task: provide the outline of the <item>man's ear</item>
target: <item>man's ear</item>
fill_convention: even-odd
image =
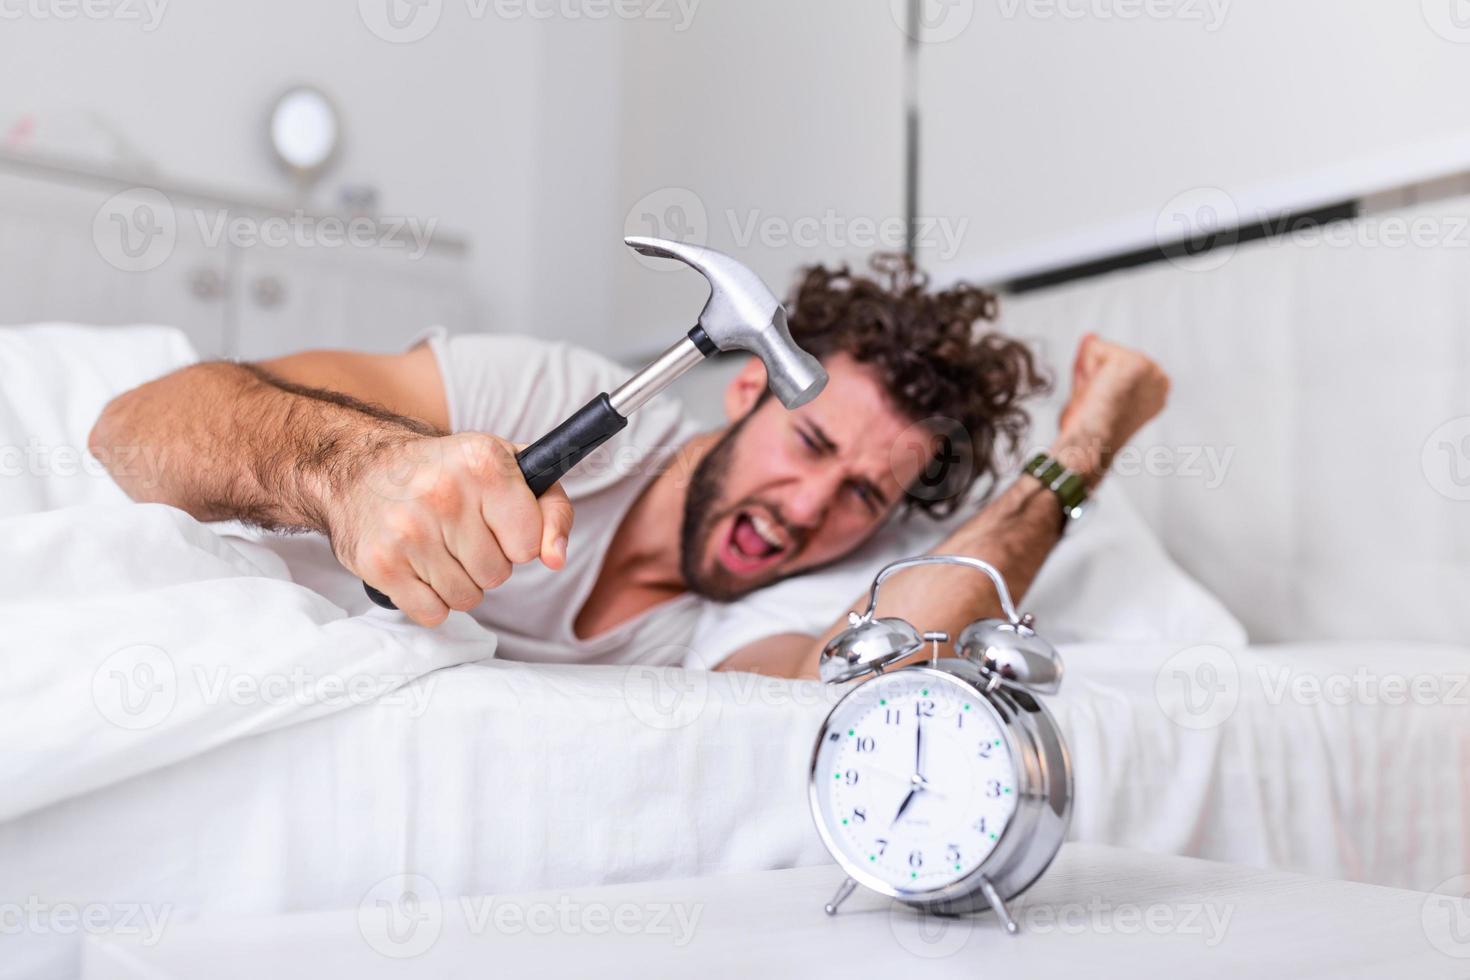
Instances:
[[[744,417],[756,405],[767,388],[767,372],[760,358],[752,356],[745,363],[737,374],[728,384],[725,394],[725,410],[728,420],[732,422]]]

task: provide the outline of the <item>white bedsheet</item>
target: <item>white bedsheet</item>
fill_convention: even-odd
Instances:
[[[805,771],[812,738],[833,694],[817,685],[659,668],[555,667],[490,661],[436,672],[410,686],[433,685],[421,715],[411,699],[367,705],[234,742],[189,760],[0,825],[0,858],[6,893],[109,903],[139,903],[183,917],[205,912],[264,913],[355,906],[374,883],[391,874],[425,874],[443,897],[688,876],[826,862],[805,807]],[[1333,644],[1182,653],[1170,646],[1068,646],[1065,690],[1050,703],[1068,736],[1077,772],[1073,838],[1422,889],[1431,888],[1470,863],[1470,747],[1465,736],[1462,680],[1470,655],[1458,648]],[[63,971],[75,962],[76,936],[29,936],[19,949],[32,962]],[[1438,688],[1437,704],[1398,704],[1384,677],[1427,678]],[[1382,692],[1333,704],[1360,665],[1375,667]],[[1321,704],[1302,696],[1302,677],[1329,679]],[[1203,695],[1224,684],[1213,704]]]

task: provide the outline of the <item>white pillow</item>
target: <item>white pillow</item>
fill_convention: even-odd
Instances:
[[[88,327],[62,323],[0,329],[0,489],[0,518],[87,503],[124,502],[127,498],[87,450],[87,435],[104,405],[115,395],[197,360],[197,355],[181,331],[166,327]],[[166,461],[147,458],[140,450],[131,463],[120,457],[120,464],[159,467]]]
[[[1054,643],[1081,641],[1214,643],[1233,647],[1246,643],[1245,629],[1212,594],[1175,564],[1118,488],[1104,484],[1085,518],[1068,530],[1017,607],[1036,616],[1038,631]],[[936,524],[919,514],[886,529],[851,557],[823,571],[787,580],[733,603],[709,606],[698,621],[686,666],[712,668],[740,648],[765,637],[788,632],[821,635],[855,600],[865,595],[877,570],[892,560],[933,551],[968,514]]]

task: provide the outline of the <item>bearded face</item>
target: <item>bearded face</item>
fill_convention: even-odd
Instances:
[[[846,355],[837,355],[826,364],[831,379],[823,393],[803,408],[789,412],[773,399],[762,397],[765,376],[758,366],[748,368],[753,384],[742,388],[739,378],[731,387],[739,395],[730,407],[736,419],[694,470],[686,497],[681,536],[681,562],[684,579],[692,591],[720,601],[731,601],[761,587],[840,559],[865,542],[882,524],[934,454],[934,435],[893,408],[873,374]]]

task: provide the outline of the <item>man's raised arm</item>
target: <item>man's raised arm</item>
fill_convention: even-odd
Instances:
[[[1101,480],[1113,455],[1164,407],[1169,385],[1166,374],[1146,356],[1089,335],[1081,344],[1074,367],[1072,395],[1062,415],[1060,433],[1050,454],[1082,477],[1091,492]],[[1025,474],[934,549],[934,553],[971,555],[996,566],[1017,602],[1024,595],[1061,534],[1064,520],[1058,497],[1035,478]],[[881,615],[902,617],[926,630],[942,630],[955,637],[972,620],[1001,614],[993,585],[983,576],[956,575],[947,570],[919,567],[885,582],[879,606]],[[720,670],[740,670],[794,677],[816,677],[820,650],[847,625],[846,612],[820,637],[789,633],[768,637],[735,652],[720,665]],[[859,612],[866,608],[866,594],[849,608]]]

